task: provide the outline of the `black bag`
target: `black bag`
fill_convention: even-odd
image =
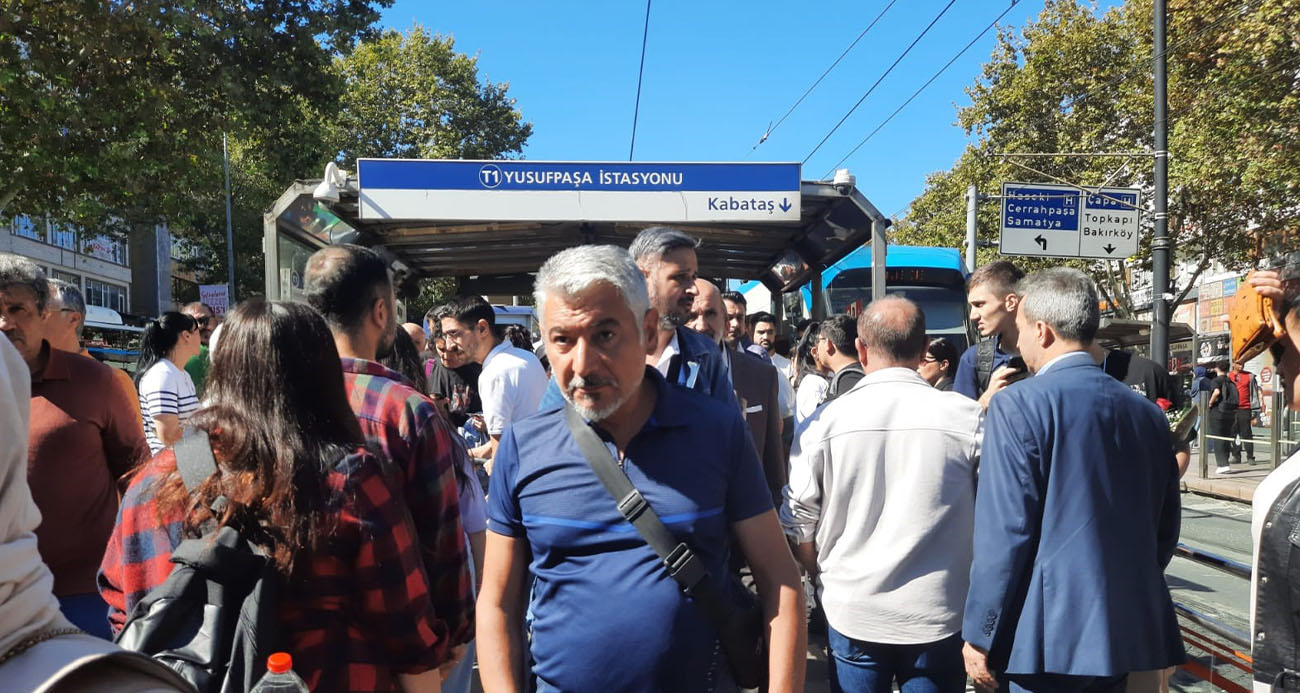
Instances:
[[[1225,375],[1220,377],[1220,391],[1221,395],[1217,405],[1221,413],[1234,413],[1239,407],[1240,401],[1238,388],[1229,376]]]
[[[991,338],[978,343],[976,347],[975,365],[977,382],[976,397],[980,396],[988,389],[991,379],[996,352],[997,342]]]
[[[136,604],[115,642],[123,648],[147,654],[170,667],[202,693],[240,693],[250,690],[265,673],[266,660],[280,645],[276,608],[280,577],[268,557],[233,527],[227,526],[181,543],[169,559],[175,564],[168,578]],[[178,469],[187,488],[192,491],[217,471],[206,432],[199,431],[188,434],[174,446]],[[214,514],[224,509],[224,496],[213,503]]]
[[[570,404],[565,406],[566,421],[587,462],[615,501],[618,509],[662,560],[668,573],[704,612],[717,631],[733,679],[741,688],[757,688],[767,683],[768,661],[765,637],[766,620],[757,599],[744,588],[734,589],[732,595],[721,595],[709,579],[709,574],[702,562],[685,543],[677,541],[625,474],[596,434]]]

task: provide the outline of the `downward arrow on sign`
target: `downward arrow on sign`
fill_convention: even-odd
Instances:
[[[782,201],[779,207],[783,212],[788,212],[792,206],[787,198]]]
[[[1116,249],[1115,248],[1112,243],[1107,245],[1102,248],[1109,254],[1114,253],[1112,252]]]
[[[1032,240],[1039,244],[1044,252],[1047,248],[1047,242],[1045,238],[1040,234]]]

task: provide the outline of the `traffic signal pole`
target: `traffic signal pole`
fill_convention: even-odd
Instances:
[[[1153,309],[1151,339],[1151,358],[1158,363],[1167,365],[1169,361],[1168,333],[1171,307],[1168,301],[1171,259],[1173,242],[1168,233],[1168,135],[1166,37],[1167,21],[1166,0],[1154,0],[1153,32],[1154,140],[1154,232],[1152,244],[1153,276]]]

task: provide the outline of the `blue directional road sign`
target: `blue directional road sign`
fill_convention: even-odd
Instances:
[[[364,219],[424,220],[579,221],[646,222],[784,222],[800,220],[800,165],[795,163],[670,163],[418,160],[360,159],[357,166],[360,185],[360,216]]]
[[[1140,190],[1125,188],[1089,188],[1087,194],[1072,186],[1049,184],[1005,182],[1002,186],[1000,225],[1000,252],[1004,255],[1015,255],[1078,258],[1124,259],[1136,253],[1137,248]]]

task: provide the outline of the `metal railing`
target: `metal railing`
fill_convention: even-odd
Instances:
[[[1289,454],[1300,446],[1300,420],[1297,420],[1297,413],[1287,408],[1281,388],[1277,388],[1271,395],[1270,404],[1270,416],[1268,438],[1253,438],[1250,444],[1266,448],[1269,452],[1271,462],[1274,467],[1278,466]],[[1200,452],[1199,457],[1200,477],[1209,478],[1210,442],[1220,445],[1234,445],[1239,438],[1211,434],[1209,430],[1211,421],[1209,401],[1210,393],[1198,393],[1195,404],[1198,416],[1197,443]],[[1248,442],[1243,440],[1242,446]]]
[[[1181,667],[1186,671],[1220,689],[1234,693],[1250,693],[1248,688],[1215,670],[1214,662],[1221,662],[1249,676],[1253,675],[1253,661],[1250,654],[1251,641],[1247,633],[1180,602],[1174,602],[1184,642],[1191,647],[1206,653],[1210,658],[1209,666],[1191,658]],[[1174,551],[1177,556],[1224,573],[1249,580],[1253,574],[1250,566],[1219,555],[1179,543]]]

